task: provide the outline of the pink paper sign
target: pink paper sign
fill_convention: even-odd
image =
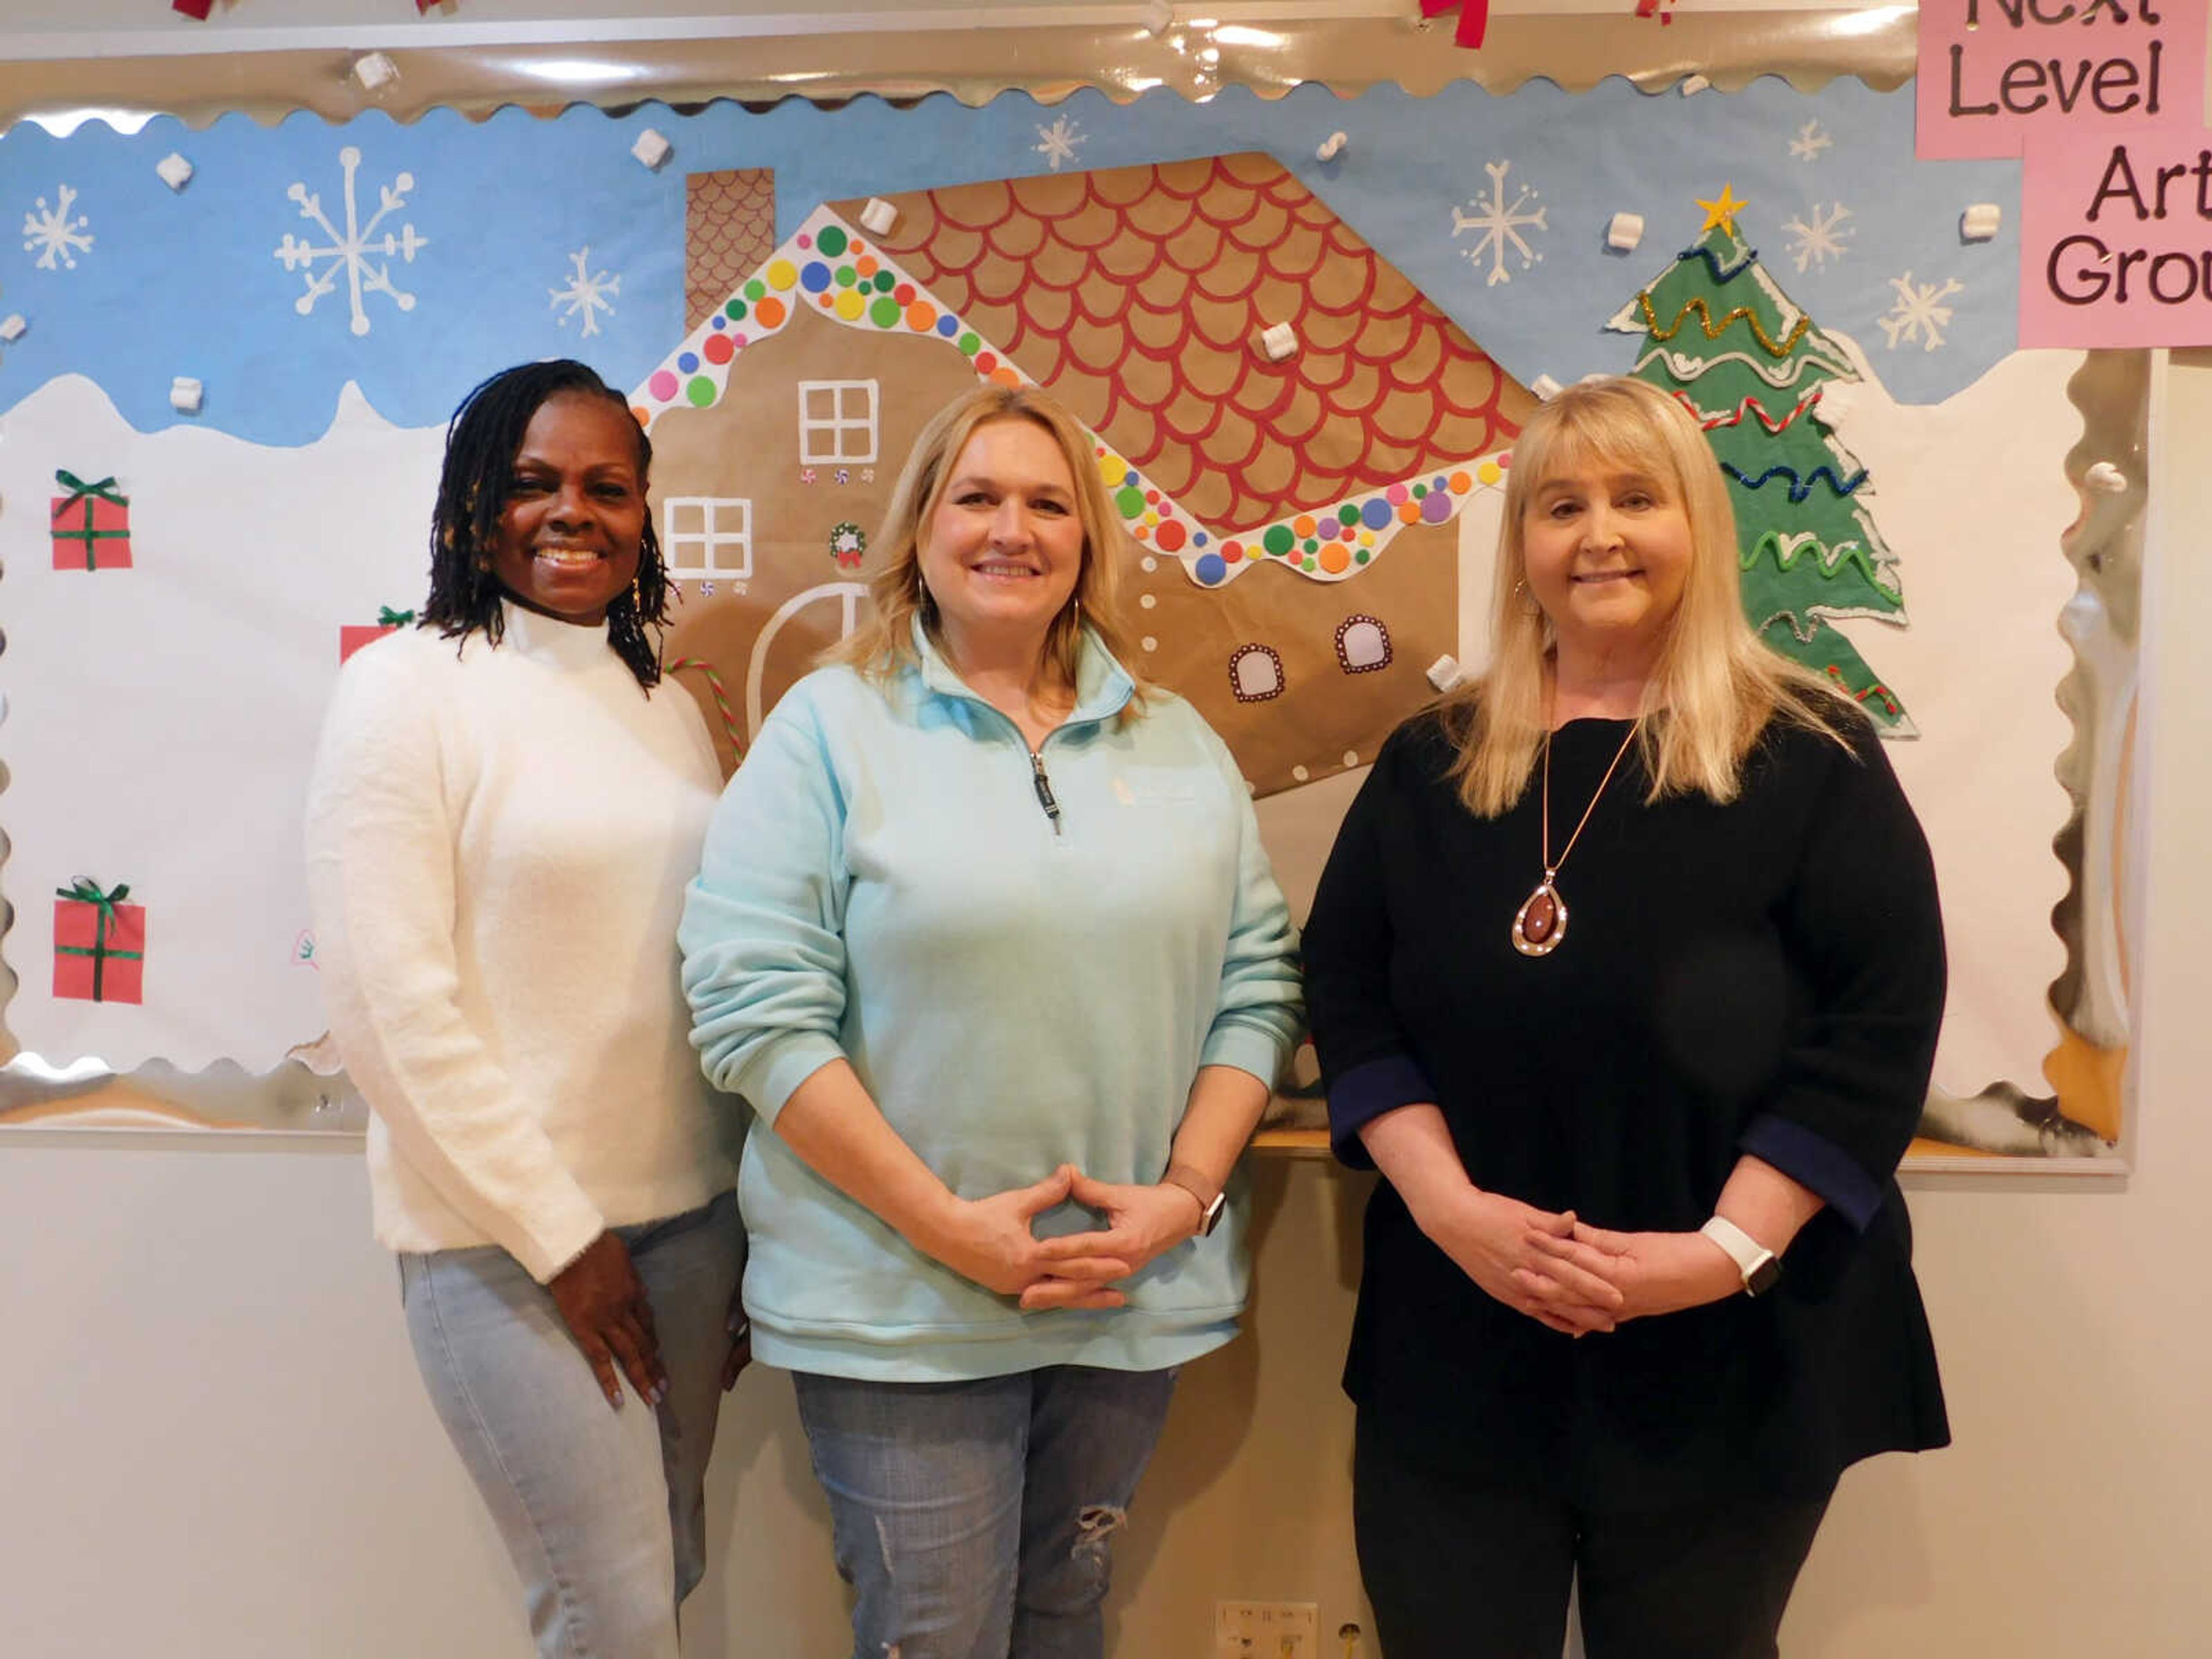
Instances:
[[[1919,11],[1915,154],[1923,161],[2018,156],[2030,135],[2060,131],[2089,143],[2113,130],[2173,125],[2193,129],[2203,122],[2208,0],[1923,0]]]
[[[2160,129],[2098,134],[2093,140],[2057,134],[2031,137],[2023,163],[2019,343],[2023,347],[2143,347],[2212,344],[2212,129]]]

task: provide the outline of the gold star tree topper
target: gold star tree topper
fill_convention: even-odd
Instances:
[[[1724,183],[1723,191],[1717,199],[1710,200],[1697,198],[1697,204],[1707,211],[1700,234],[1719,227],[1732,235],[1735,234],[1735,217],[1748,206],[1747,201],[1734,198],[1732,183]]]

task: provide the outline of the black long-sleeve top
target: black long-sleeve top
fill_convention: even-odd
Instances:
[[[1945,960],[1932,866],[1921,830],[1871,730],[1853,730],[1849,745],[1775,721],[1747,761],[1741,793],[1727,805],[1690,793],[1647,803],[1648,781],[1632,744],[1556,880],[1570,914],[1564,942],[1547,957],[1519,955],[1509,928],[1542,872],[1538,786],[1497,819],[1477,818],[1458,801],[1443,717],[1430,712],[1394,733],[1346,818],[1318,890],[1304,940],[1310,1016],[1340,1157],[1366,1164],[1359,1125],[1400,1105],[1433,1101],[1476,1185],[1609,1229],[1687,1231],[1705,1221],[1740,1155],[1753,1152],[1827,1200],[1788,1250],[1778,1288],[1571,1340],[1492,1299],[1420,1232],[1393,1188],[1379,1185],[1366,1214],[1364,1267],[1344,1385],[1376,1428],[1473,1481],[1540,1488],[1599,1504],[1678,1501],[1733,1491],[1810,1494],[1869,1454],[1948,1444],[1948,1429],[1895,1171],[1922,1108],[1941,1018]],[[1626,722],[1583,720],[1552,738],[1552,847],[1562,845],[1628,731]]]

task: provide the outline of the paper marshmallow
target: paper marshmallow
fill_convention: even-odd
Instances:
[[[1460,665],[1453,656],[1447,654],[1439,657],[1425,671],[1426,678],[1434,690],[1440,693],[1448,692],[1462,678]]]
[[[1348,145],[1348,135],[1340,131],[1333,132],[1316,149],[1316,158],[1322,161],[1334,161]]]
[[[180,191],[192,176],[195,169],[191,162],[179,153],[173,152],[156,163],[156,173],[173,191]]]
[[[666,161],[672,152],[672,144],[653,128],[647,127],[641,131],[631,147],[632,155],[649,170],[656,171]]]
[[[371,92],[378,91],[399,78],[399,70],[392,58],[385,53],[376,52],[365,54],[352,64],[350,73],[362,87]]]
[[[889,202],[875,197],[868,201],[859,216],[861,226],[872,235],[880,236],[889,232],[896,222],[898,216],[897,210]]]
[[[1684,97],[1694,96],[1710,88],[1713,83],[1704,74],[1692,74],[1685,77],[1680,84],[1680,94]]]
[[[0,340],[11,343],[19,339],[27,329],[27,323],[21,314],[10,314],[3,321],[0,321]]]
[[[1558,394],[1563,389],[1560,384],[1547,374],[1540,374],[1529,385],[1529,390],[1541,400],[1548,401]]]
[[[1992,239],[1997,234],[2002,221],[2002,210],[2000,204],[1984,203],[1968,206],[1961,215],[1960,233],[1963,240],[1982,241]]]
[[[198,379],[179,376],[173,378],[169,396],[173,408],[180,413],[197,414],[201,410],[204,400],[204,385]]]
[[[1285,321],[1271,324],[1262,331],[1261,342],[1264,351],[1271,362],[1281,362],[1295,355],[1298,346],[1297,336],[1292,325]]]
[[[2084,483],[2090,489],[2106,494],[2122,494],[2128,487],[2126,477],[2117,465],[2108,460],[2100,460],[2091,464],[2085,475]]]
[[[1622,211],[1614,213],[1609,223],[1607,234],[1607,244],[1609,248],[1623,252],[1633,251],[1639,243],[1645,226],[1642,215]]]

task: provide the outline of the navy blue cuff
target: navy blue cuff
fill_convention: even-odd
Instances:
[[[1827,1139],[1796,1122],[1772,1115],[1761,1115],[1747,1124],[1738,1143],[1742,1151],[1759,1158],[1818,1195],[1856,1231],[1863,1234],[1883,1202],[1885,1186],[1872,1180],[1863,1166]]]
[[[1373,1169],[1374,1164],[1359,1138],[1358,1131],[1366,1122],[1405,1105],[1434,1102],[1434,1089],[1418,1065],[1403,1054],[1390,1054],[1361,1063],[1336,1078],[1328,1091],[1332,1150],[1340,1160],[1353,1169]]]

